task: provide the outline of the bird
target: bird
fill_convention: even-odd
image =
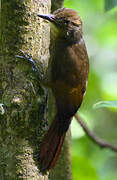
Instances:
[[[60,154],[66,133],[69,127],[73,117],[77,112],[82,103],[86,91],[89,69],[89,60],[87,50],[83,39],[82,22],[80,17],[76,11],[72,9],[66,8],[61,8],[56,10],[53,14],[38,14],[38,17],[42,18],[52,24],[54,28],[55,33],[55,37],[53,51],[51,55],[51,65],[49,81],[49,87],[51,90],[55,99],[56,113],[50,126],[44,137],[40,146],[39,158],[38,158],[40,166],[40,171],[45,172],[51,169],[55,166],[57,160]]]

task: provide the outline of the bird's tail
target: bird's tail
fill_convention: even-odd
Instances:
[[[56,114],[55,118],[46,134],[40,148],[39,161],[40,166],[40,170],[44,172],[52,168],[55,164],[61,151],[61,150],[65,136],[66,132],[68,129],[69,125],[71,121],[71,118],[67,120],[65,119],[60,120],[58,116]]]

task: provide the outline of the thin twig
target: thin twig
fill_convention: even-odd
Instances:
[[[78,115],[77,113],[75,116],[75,118],[80,125],[83,129],[88,137],[95,143],[97,144],[102,148],[108,148],[112,150],[113,151],[117,152],[117,147],[109,143],[104,141],[99,138],[91,131],[90,131],[86,125]]]

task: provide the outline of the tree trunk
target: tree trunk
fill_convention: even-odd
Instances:
[[[0,117],[0,180],[14,180],[18,179],[37,180],[48,179],[48,175],[42,176],[39,172],[36,160],[39,152],[39,145],[45,130],[47,129],[47,121],[45,117],[44,119],[45,114],[46,104],[46,95],[44,89],[41,88],[39,84],[36,80],[29,64],[25,60],[16,58],[15,55],[19,54],[19,48],[31,55],[36,59],[38,58],[37,62],[42,61],[46,69],[48,63],[49,55],[49,43],[50,29],[48,24],[43,22],[37,17],[37,13],[50,13],[50,1],[36,0],[23,1],[19,0],[5,0],[2,2],[1,17],[1,28],[2,38],[0,43],[2,54],[0,62],[0,70],[1,74],[0,79],[0,103],[4,104],[3,109],[4,107],[5,111]]]
[[[54,180],[61,179],[67,180],[71,180],[71,164],[69,152],[69,137],[67,137],[64,146],[61,156],[57,163],[56,167],[50,172],[50,178],[48,178],[48,175],[42,175],[39,171],[37,159],[39,151],[39,146],[47,129],[47,91],[41,87],[39,83],[35,77],[35,75],[28,62],[24,61],[26,60],[16,58],[15,55],[19,55],[19,49],[22,49],[24,52],[32,55],[33,59],[36,59],[36,63],[42,62],[45,70],[46,70],[48,63],[49,55],[50,33],[50,29],[49,25],[42,20],[37,17],[37,13],[50,13],[51,4],[49,0],[32,0],[26,1],[14,0],[10,1],[4,0],[1,7],[1,22],[0,26],[1,31],[0,42],[1,49],[0,50],[0,101],[1,105],[0,124],[0,180],[18,180],[22,179],[33,180]]]

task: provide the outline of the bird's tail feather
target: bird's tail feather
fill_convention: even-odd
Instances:
[[[60,120],[56,114],[55,118],[46,134],[40,148],[39,160],[40,166],[41,171],[45,171],[48,170],[54,166],[59,155],[60,154],[63,143],[65,136],[67,130],[71,121],[71,119],[60,121]]]

